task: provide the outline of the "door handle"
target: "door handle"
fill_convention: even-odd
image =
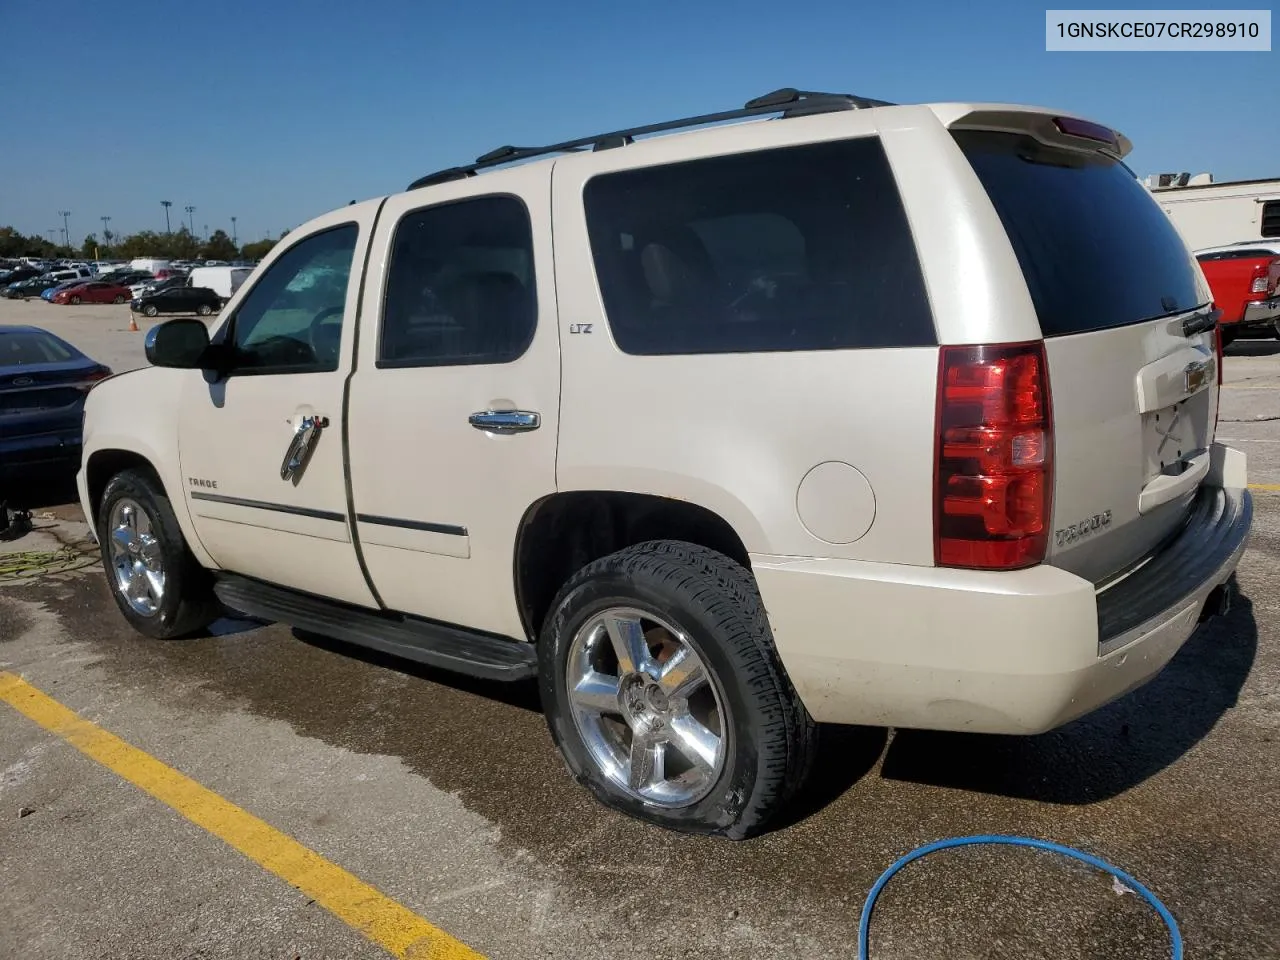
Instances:
[[[516,410],[506,411],[491,410],[470,414],[469,423],[477,429],[487,432],[507,434],[536,430],[540,425],[540,415],[536,412]]]
[[[303,416],[298,424],[281,465],[280,474],[281,480],[290,481],[296,486],[324,427],[328,426],[328,418],[320,416]]]

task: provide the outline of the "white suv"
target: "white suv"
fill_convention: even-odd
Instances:
[[[891,105],[850,96],[782,90],[737,110],[534,149],[505,148],[414,183],[406,192],[341,208],[289,233],[233,296],[212,334],[198,319],[171,320],[147,334],[150,368],[105,380],[88,396],[80,487],[121,612],[143,634],[168,638],[202,629],[224,606],[483,678],[538,678],[550,729],[574,776],[610,806],[671,828],[741,838],[761,829],[805,782],[819,721],[1018,734],[1046,731],[1118,697],[1160,671],[1206,615],[1222,610],[1252,519],[1243,455],[1214,442],[1220,364],[1213,307],[1199,269],[1155,201],[1121,161],[1129,141],[1079,117],[1010,105]]]

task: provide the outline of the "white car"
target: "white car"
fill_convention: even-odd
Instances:
[[[1214,440],[1220,367],[1204,280],[1164,212],[1121,162],[1130,142],[1096,122],[1030,107],[960,103],[900,106],[848,96],[782,90],[735,110],[531,150],[504,149],[415,182],[406,192],[344,207],[289,232],[231,299],[211,332],[202,319],[170,320],[147,333],[148,368],[104,380],[87,397],[80,489],[121,614],[143,634],[166,639],[200,631],[224,606],[481,678],[538,679],[551,733],[574,777],[606,804],[670,829],[740,838],[764,829],[802,786],[814,755],[815,721],[1016,734],[1041,733],[1089,712],[1152,678],[1206,618],[1224,609],[1252,520],[1244,455]]]

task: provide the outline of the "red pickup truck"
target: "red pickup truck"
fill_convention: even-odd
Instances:
[[[1223,346],[1242,337],[1280,337],[1280,296],[1276,293],[1280,280],[1280,244],[1250,242],[1198,250],[1195,255],[1210,286],[1216,306],[1223,312],[1220,319]]]

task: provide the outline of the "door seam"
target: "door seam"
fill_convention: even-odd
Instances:
[[[341,419],[342,458],[347,519],[351,541],[357,562],[368,589],[379,609],[384,611],[388,608],[379,593],[367,566],[359,536],[351,468],[349,411],[352,379],[358,368],[360,348],[360,338],[367,277],[381,214],[390,197],[383,197],[373,215],[358,289],[356,310],[353,322],[351,364],[343,385]]]

